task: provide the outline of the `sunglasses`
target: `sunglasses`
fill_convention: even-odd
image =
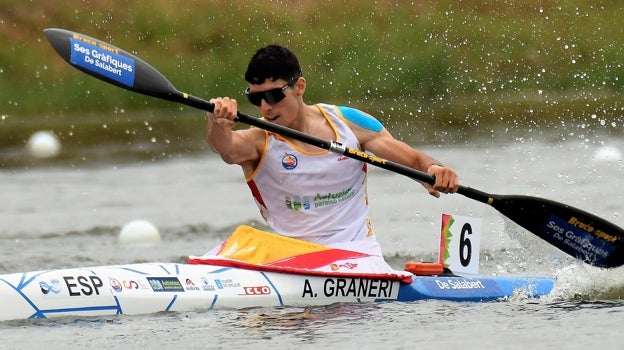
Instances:
[[[251,92],[249,87],[245,89],[244,93],[247,97],[250,103],[256,106],[260,106],[263,99],[269,104],[272,105],[276,104],[283,100],[286,96],[283,91],[294,85],[301,75],[297,75],[291,79],[288,83],[281,87],[276,88],[264,91],[256,92]]]

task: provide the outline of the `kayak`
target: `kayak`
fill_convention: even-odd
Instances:
[[[314,244],[241,225],[213,251],[201,256],[189,256],[187,263],[145,263],[48,270],[0,275],[0,321],[71,316],[92,316],[149,314],[166,311],[181,312],[262,307],[296,306],[301,307],[320,306],[338,303],[411,302],[434,299],[463,302],[478,302],[503,300],[516,295],[535,298],[547,295],[554,289],[555,279],[546,277],[509,277],[453,274],[450,269],[461,269],[461,264],[407,262],[403,270],[395,270],[376,256]],[[466,226],[461,217],[455,216],[452,221]],[[440,237],[444,242],[451,241],[445,235]]]
[[[389,301],[410,302],[433,299],[468,302],[494,301],[508,298],[519,293],[534,298],[549,294],[554,287],[555,279],[542,277],[457,276],[448,274],[429,276],[414,276],[410,284],[387,279],[308,275],[262,271],[231,267],[174,263],[140,263],[136,264],[63,269],[0,275],[0,298],[3,306],[0,310],[0,320],[10,320],[75,316],[135,315],[169,311],[180,312],[259,307],[302,306],[318,306],[339,303],[356,303]]]

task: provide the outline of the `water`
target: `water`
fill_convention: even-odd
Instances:
[[[456,194],[437,199],[428,196],[422,187],[411,179],[371,167],[369,186],[372,219],[387,260],[398,269],[409,260],[435,260],[437,253],[441,213],[480,217],[483,221],[481,274],[557,276],[558,280],[551,297],[533,301],[518,297],[496,303],[458,303],[439,301],[366,305],[336,305],[306,310],[299,308],[266,308],[110,317],[0,322],[0,349],[27,348],[116,348],[120,347],[245,349],[276,348],[410,349],[414,348],[517,349],[535,348],[618,349],[624,345],[624,336],[618,327],[624,319],[624,268],[602,270],[578,263],[503,218],[494,209]],[[0,273],[53,268],[155,261],[184,261],[185,256],[204,253],[240,224],[263,225],[238,168],[222,163],[211,151],[205,149],[159,160],[108,158],[92,162],[54,161],[0,169],[0,191],[3,199],[0,214]],[[624,182],[622,160],[608,160],[598,152],[608,145],[624,151],[624,144],[618,136],[602,135],[564,140],[558,135],[540,135],[540,141],[515,137],[475,140],[464,143],[420,147],[459,171],[462,183],[487,192],[541,196],[580,207],[624,227],[624,204],[617,190]],[[123,224],[136,219],[148,219],[160,229],[164,241],[158,244],[122,245],[115,240]]]

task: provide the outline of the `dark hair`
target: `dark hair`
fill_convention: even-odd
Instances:
[[[286,81],[291,81],[294,77],[301,76],[301,70],[298,59],[294,53],[288,49],[282,46],[273,44],[263,47],[256,51],[249,63],[245,75],[245,80],[252,84],[263,84],[267,79],[276,80],[282,79]]]

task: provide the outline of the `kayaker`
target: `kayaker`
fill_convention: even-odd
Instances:
[[[368,201],[366,188],[367,164],[311,145],[256,128],[234,129],[238,107],[236,99],[228,97],[211,99],[215,106],[213,113],[208,113],[207,141],[226,163],[240,165],[248,185],[266,223],[278,234],[332,247],[358,251],[377,256],[383,255],[368,218]],[[421,152],[394,138],[377,119],[366,113],[350,107],[325,104],[307,105],[303,98],[307,84],[296,55],[284,46],[270,45],[258,50],[250,60],[245,76],[248,86],[244,93],[265,120],[294,129],[324,140],[335,140],[352,149],[370,152],[376,156],[420,170],[436,177],[435,185],[422,184],[430,194],[438,198],[441,193],[455,193],[460,185],[455,172],[427,154]]]

